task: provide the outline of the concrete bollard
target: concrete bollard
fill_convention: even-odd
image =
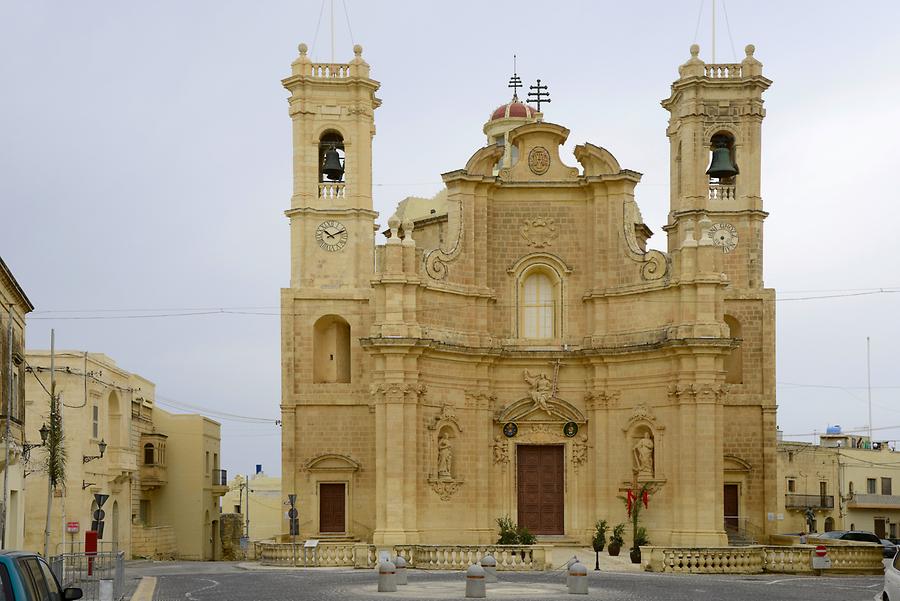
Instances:
[[[466,583],[465,598],[486,598],[485,571],[479,564],[473,564],[467,569],[466,576]]]
[[[405,559],[398,555],[393,561],[396,573],[395,576],[397,585],[408,585],[407,574],[407,563]]]
[[[391,561],[383,561],[379,563],[378,570],[378,592],[397,592],[396,575],[396,567]]]
[[[485,575],[485,583],[494,583],[498,582],[496,564],[496,560],[492,555],[488,554],[483,557],[480,562],[481,567],[484,569]]]
[[[587,568],[581,563],[576,561],[568,568],[568,594],[588,594]]]
[[[569,559],[566,563],[566,585],[568,590],[571,590],[572,584],[572,578],[570,573],[570,569],[575,563],[579,563],[577,556],[573,556],[573,557]]]
[[[114,581],[111,579],[100,579],[99,584],[99,597],[100,601],[113,601],[114,593]]]

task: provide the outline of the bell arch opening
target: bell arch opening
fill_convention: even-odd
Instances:
[[[325,315],[316,321],[314,327],[313,347],[314,363],[314,383],[351,383],[350,342],[351,328],[348,322],[338,315]]]
[[[344,182],[345,168],[345,148],[343,136],[335,130],[326,130],[319,138],[318,158],[319,156],[319,182],[330,183]]]
[[[709,177],[711,182],[728,185],[734,185],[736,177],[739,173],[737,162],[735,139],[731,133],[726,131],[720,131],[711,136],[709,143],[709,167],[706,173]]]

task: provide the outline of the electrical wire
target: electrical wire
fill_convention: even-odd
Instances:
[[[701,0],[698,12],[695,30],[693,38],[693,43],[696,44],[698,40],[699,31],[702,17],[704,4],[704,0]]]
[[[726,4],[725,0],[722,0],[722,5],[725,18],[726,26],[728,34],[734,62],[737,63],[738,59],[734,44],[734,42],[731,31],[730,26]]]

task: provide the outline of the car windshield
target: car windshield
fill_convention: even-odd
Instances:
[[[818,536],[822,538],[830,538],[837,539],[841,537],[843,533],[842,531],[829,531],[831,532],[827,532],[817,535]]]

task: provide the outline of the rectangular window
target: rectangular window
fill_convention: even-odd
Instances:
[[[526,277],[523,288],[523,316],[522,333],[525,338],[534,339],[549,339],[554,337],[555,306],[553,284],[549,276],[545,273],[537,272]]]
[[[787,484],[788,492],[790,493],[794,493],[796,488],[795,484],[795,480],[791,479],[788,479]]]
[[[151,526],[151,508],[150,501],[143,498],[140,502],[140,521],[146,526]]]
[[[210,453],[207,451],[205,454],[205,469],[206,477],[210,477],[211,476],[210,467]]]
[[[876,494],[876,479],[872,478],[868,478],[867,481],[867,493],[870,494]]]
[[[96,440],[99,436],[99,408],[96,404],[92,406],[92,437]]]
[[[214,453],[213,458],[213,469],[218,471],[219,467],[219,462],[218,453]]]
[[[827,493],[827,482],[823,481],[820,481],[820,496],[824,497]]]
[[[897,523],[891,523],[889,526],[890,534],[890,538],[897,538]]]
[[[882,477],[881,480],[882,495],[892,495],[892,485],[891,478],[886,478]]]
[[[11,414],[11,418],[21,421],[22,419],[22,405],[19,393],[19,375],[15,370],[12,375],[12,391]]]

